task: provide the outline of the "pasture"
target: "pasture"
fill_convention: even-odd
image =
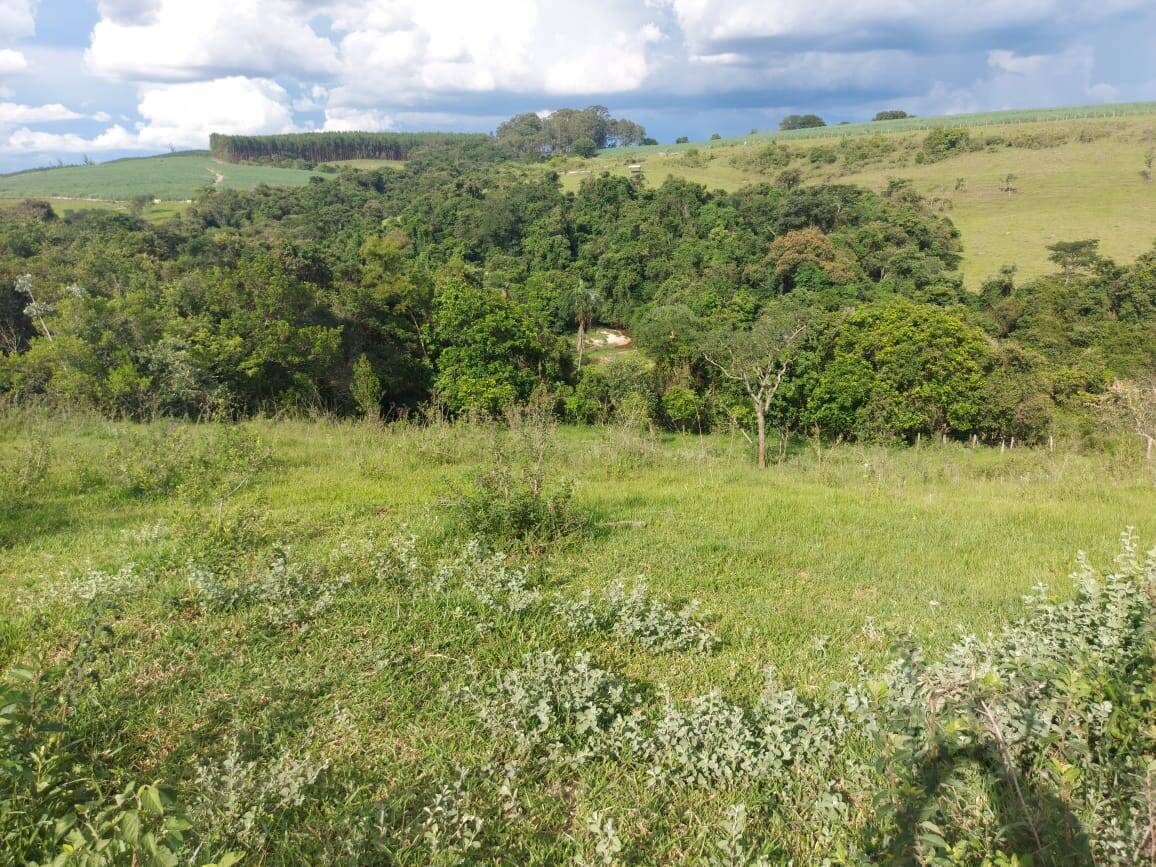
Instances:
[[[252,421],[237,429],[161,422],[144,425],[16,413],[0,424],[0,460],[8,476],[33,480],[0,511],[0,663],[84,656],[95,680],[76,689],[68,725],[121,775],[171,781],[207,832],[211,851],[244,851],[262,863],[290,863],[307,850],[329,862],[361,863],[374,852],[387,863],[451,863],[477,848],[480,860],[542,863],[626,852],[641,863],[704,862],[723,844],[737,801],[766,817],[753,837],[735,842],[781,858],[817,856],[833,843],[818,828],[805,834],[742,779],[708,786],[654,785],[629,764],[526,765],[490,740],[480,690],[534,652],[585,653],[656,700],[683,703],[715,691],[728,701],[751,702],[764,690],[768,664],[781,685],[820,699],[831,681],[854,676],[857,664],[881,665],[889,637],[909,636],[937,652],[964,632],[983,634],[1021,616],[1024,595],[1042,581],[1067,599],[1079,547],[1097,564],[1110,563],[1122,528],[1132,524],[1145,542],[1155,537],[1152,469],[1128,443],[1115,454],[932,445],[916,449],[794,444],[781,463],[759,473],[741,436],[656,435],[632,428],[563,428],[548,435],[547,479],[572,481],[574,504],[594,522],[574,538],[504,562],[529,570],[454,559],[464,540],[452,521],[454,498],[512,436],[491,424],[378,425],[327,421]],[[697,598],[712,649],[657,653],[610,635],[575,633],[533,600],[598,598],[619,577],[673,607]],[[227,562],[268,565],[251,602],[234,601],[199,564]],[[857,803],[837,820],[842,847],[870,818]],[[457,569],[467,569],[464,589],[453,583]]]
[[[962,269],[967,288],[974,289],[1005,265],[1014,264],[1023,280],[1051,272],[1046,246],[1057,241],[1098,238],[1105,254],[1127,263],[1156,242],[1156,185],[1141,178],[1147,153],[1156,146],[1156,117],[1149,104],[1137,104],[1134,112],[1074,119],[1070,113],[1055,111],[1054,120],[1040,120],[1042,114],[1033,112],[895,121],[753,135],[705,143],[603,151],[595,160],[561,160],[557,166],[564,188],[576,190],[584,178],[603,172],[629,177],[629,165],[641,162],[646,184],[655,186],[672,174],[714,188],[733,190],[752,183],[773,182],[784,166],[759,165],[758,153],[778,141],[795,151],[790,167],[801,171],[804,182],[849,183],[881,191],[891,178],[910,178],[919,192],[933,199],[962,232],[964,255]],[[927,129],[949,123],[968,129],[977,143],[990,139],[992,144],[935,162],[915,162]]]
[[[205,188],[215,185],[230,189],[251,189],[261,184],[280,186],[301,186],[309,182],[312,172],[263,166],[226,164],[216,161],[205,152],[189,152],[160,156],[124,159],[86,166],[70,166],[29,171],[0,176],[0,197],[33,197],[121,202],[145,195],[168,201],[182,201],[193,198]]]

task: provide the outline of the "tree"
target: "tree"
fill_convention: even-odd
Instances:
[[[595,142],[586,136],[575,140],[571,145],[571,150],[575,155],[586,158],[593,157],[597,151],[597,146]]]
[[[793,114],[785,117],[781,120],[779,126],[780,130],[792,130],[823,127],[827,124],[822,118],[814,114]]]
[[[714,141],[721,140],[722,137],[720,133],[715,132],[710,135],[710,140]]]
[[[766,468],[766,416],[794,359],[795,350],[801,336],[807,327],[801,309],[794,305],[781,303],[767,309],[749,329],[736,330],[725,325],[705,336],[702,346],[702,358],[724,377],[740,384],[749,399],[756,418],[757,432],[757,462],[760,469]]]
[[[906,111],[900,110],[885,110],[879,112],[874,116],[873,121],[882,121],[902,119],[912,117]]]
[[[361,414],[367,419],[374,420],[380,418],[383,389],[381,382],[366,355],[361,354],[354,366],[351,387],[351,394]]]
[[[987,407],[982,393],[986,374],[993,362],[989,339],[981,330],[965,321],[959,313],[933,305],[915,304],[903,298],[860,306],[841,319],[824,337],[827,344],[814,369],[801,372],[808,381],[807,418],[832,436],[853,436],[865,439],[915,438],[918,434],[972,433],[982,421]]]
[[[689,136],[680,136],[675,139],[675,144],[684,144],[689,143]]]
[[[1049,260],[1059,266],[1067,283],[1080,272],[1093,269],[1101,260],[1098,250],[1099,241],[1095,239],[1087,239],[1079,241],[1059,242],[1046,247],[1050,251]]]
[[[1146,458],[1152,461],[1156,442],[1156,373],[1142,379],[1117,381],[1109,387],[1109,409],[1122,418],[1145,443]]]
[[[588,285],[585,281],[579,280],[577,284],[564,298],[564,303],[577,322],[578,330],[576,344],[577,370],[581,370],[588,328],[592,325],[600,309],[602,300],[601,296],[593,286]]]

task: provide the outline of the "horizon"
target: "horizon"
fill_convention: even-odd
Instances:
[[[481,11],[446,0],[415,5],[387,0],[208,0],[195,6],[172,0],[0,0],[0,171],[121,158],[208,147],[208,133],[255,134],[340,130],[490,132],[514,113],[600,104],[643,125],[659,142],[773,130],[787,113],[816,113],[830,123],[868,121],[877,111],[899,109],[923,117],[1143,101],[1156,98],[1156,61],[1151,50],[1156,11],[1141,0],[1094,4],[1080,0],[1042,0],[1013,9],[989,2],[961,13],[944,1],[919,10],[888,0],[847,8],[830,3],[661,0],[602,0],[580,11],[552,2],[509,0]]]
[[[1051,112],[1077,112],[1087,109],[1088,115],[1073,115],[1059,114],[1055,117],[1038,119],[1031,122],[1047,123],[1078,117],[1109,117],[1117,115],[1111,110],[1144,106],[1156,109],[1156,100],[1091,104],[1027,107],[1019,109],[1000,109],[988,112],[966,112],[923,116],[911,114],[904,118],[874,121],[870,119],[854,121],[824,119],[826,126],[784,130],[772,128],[722,135],[723,143],[751,135],[772,138],[783,135],[793,138],[805,138],[825,135],[821,130],[856,128],[883,132],[903,131],[903,121],[964,121],[986,115],[1013,114],[1026,111]],[[51,163],[0,171],[0,177],[10,175],[63,168],[70,168],[168,156],[198,156],[212,153],[207,138],[204,147],[191,147],[154,153],[134,153],[110,156],[105,159],[92,159],[86,154],[70,161],[62,157]],[[646,150],[655,147],[680,148],[709,143],[709,135],[698,139],[691,136],[689,142],[659,141],[655,144],[608,146],[598,152]],[[339,131],[366,134],[414,133],[419,134],[494,134],[493,130],[460,131],[430,128],[423,130],[355,130]],[[284,135],[323,134],[338,130],[296,130]],[[1002,122],[992,120],[989,125],[997,125]]]

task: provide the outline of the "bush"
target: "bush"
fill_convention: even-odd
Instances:
[[[588,138],[579,138],[574,141],[571,146],[572,153],[580,157],[589,158],[594,156],[597,152],[597,146],[595,142]]]
[[[750,706],[728,701],[715,691],[683,703],[668,696],[655,708],[637,686],[579,654],[568,660],[552,651],[530,655],[475,696],[485,727],[520,754],[563,768],[607,759],[642,771],[654,785],[703,788],[713,797],[739,787],[757,785],[771,816],[792,829],[787,844],[796,863],[818,863],[818,854],[841,850],[847,863],[1046,864],[1147,864],[1156,853],[1150,822],[1156,806],[1156,732],[1150,723],[1156,716],[1156,550],[1142,559],[1129,532],[1112,573],[1101,577],[1081,558],[1075,599],[1057,603],[1041,588],[1026,600],[1028,615],[993,637],[964,636],[936,663],[909,639],[894,644],[892,660],[881,672],[861,668],[851,684],[832,684],[830,701],[807,700],[778,684],[771,670],[762,696]]]
[[[668,423],[673,427],[679,430],[701,430],[704,410],[702,398],[692,389],[682,386],[671,386],[664,393],[662,397],[662,405],[663,413]]]
[[[588,526],[589,518],[573,504],[571,484],[566,479],[553,482],[549,479],[551,457],[557,445],[556,420],[540,398],[536,404],[511,408],[506,415],[507,429],[505,437],[499,431],[493,440],[493,456],[488,467],[479,472],[465,488],[457,492],[448,504],[452,523],[462,537],[479,539],[499,547],[514,545],[529,550],[540,551],[549,544],[577,534]]]
[[[922,153],[924,161],[935,162],[963,153],[970,149],[971,143],[971,136],[967,129],[956,127],[936,127],[929,132],[922,143]]]

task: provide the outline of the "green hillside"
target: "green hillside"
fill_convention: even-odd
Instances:
[[[672,175],[730,191],[751,183],[772,182],[787,168],[800,171],[804,182],[850,183],[880,190],[893,178],[909,178],[920,192],[932,198],[963,232],[965,280],[971,288],[1006,264],[1015,264],[1024,278],[1049,272],[1046,246],[1058,240],[1098,238],[1106,255],[1128,262],[1156,241],[1156,185],[1142,178],[1146,154],[1156,146],[1156,102],[1127,105],[911,119],[752,135],[709,142],[603,151],[595,160],[569,160],[555,164],[567,189],[576,190],[583,179],[601,171],[628,176],[638,164],[647,183],[654,186]],[[936,161],[918,161],[930,128],[947,126],[968,130],[972,148]]]
[[[125,201],[140,195],[149,195],[164,200],[189,200],[207,186],[215,183],[224,188],[251,189],[261,184],[292,186],[303,186],[314,173],[307,171],[260,166],[224,164],[214,159],[206,152],[188,152],[161,156],[117,160],[88,166],[75,166],[29,171],[0,176],[0,197],[29,197]]]

